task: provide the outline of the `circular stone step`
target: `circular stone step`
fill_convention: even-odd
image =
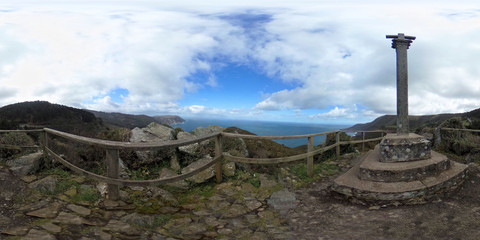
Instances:
[[[413,203],[427,201],[437,196],[443,196],[451,192],[463,183],[468,170],[467,165],[451,161],[450,168],[434,176],[430,176],[419,180],[394,182],[382,182],[365,180],[358,177],[360,163],[356,165],[344,174],[335,179],[332,186],[332,190],[348,197],[367,202],[378,202],[387,204],[392,202]]]
[[[380,162],[379,159],[380,154],[378,147],[366,154],[364,161],[359,165],[359,178],[365,180],[385,182],[412,181],[431,176],[437,175],[441,172],[450,168],[450,162],[447,157],[434,151],[431,151],[431,157],[427,159],[407,162],[398,162],[390,163]]]

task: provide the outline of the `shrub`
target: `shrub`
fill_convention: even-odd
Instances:
[[[25,133],[21,132],[9,132],[0,136],[0,145],[15,146],[33,146],[34,142],[32,138]],[[0,148],[0,157],[3,158],[7,158],[12,156],[21,152],[20,148],[9,147],[7,148]]]

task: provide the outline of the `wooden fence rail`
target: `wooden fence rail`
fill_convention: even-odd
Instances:
[[[362,140],[348,141],[341,142],[339,136],[342,131],[336,131],[319,133],[302,135],[280,136],[265,136],[249,135],[219,132],[188,140],[175,140],[167,142],[155,143],[138,143],[122,142],[103,140],[85,137],[67,133],[47,128],[35,130],[0,130],[0,133],[19,132],[42,132],[42,147],[46,156],[49,154],[54,159],[75,172],[82,175],[107,183],[107,198],[114,200],[119,199],[119,187],[124,186],[151,186],[159,184],[171,183],[189,178],[214,165],[215,165],[216,180],[218,183],[222,181],[222,159],[234,162],[256,164],[274,164],[292,162],[306,159],[307,163],[307,172],[308,176],[313,176],[313,157],[331,149],[335,148],[337,160],[340,156],[340,146],[348,144],[357,144],[362,143],[362,151],[366,142],[378,141],[383,138],[365,139],[365,133],[370,132],[381,132],[383,137],[383,131],[356,131],[362,133]],[[215,157],[210,161],[192,171],[174,177],[149,180],[131,180],[119,179],[119,150],[146,150],[172,148],[198,143],[214,138],[215,142]],[[307,152],[293,156],[277,158],[248,158],[232,156],[223,151],[223,137],[235,138],[256,139],[286,139],[307,138]],[[104,176],[93,173],[76,166],[60,156],[49,147],[49,135],[55,136],[76,142],[99,147],[105,150],[106,154],[107,176]],[[334,144],[320,148],[314,149],[313,137],[329,134],[336,134],[336,140]]]

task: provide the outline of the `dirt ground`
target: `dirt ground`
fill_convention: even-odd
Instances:
[[[294,233],[296,239],[420,239],[480,239],[480,168],[476,165],[471,164],[468,177],[462,186],[453,194],[449,197],[420,205],[393,206],[385,207],[373,205],[365,206],[355,204],[340,198],[329,190],[333,177],[324,179],[313,183],[307,188],[292,190],[296,195],[297,207],[281,214],[287,226]],[[11,177],[4,167],[0,174],[2,194],[2,199],[13,197],[15,193],[24,189],[25,185],[20,179]],[[16,212],[15,206],[11,205],[11,201],[4,201],[0,200],[0,225],[5,224],[1,221],[6,221],[6,217],[12,219]],[[32,221],[29,217],[15,219],[22,221]]]
[[[382,207],[374,205],[364,206],[340,199],[338,195],[328,190],[332,179],[325,180],[314,183],[308,188],[295,191],[298,202],[297,208],[282,214],[287,220],[288,225],[297,233],[298,239],[480,239],[480,173],[478,165],[470,164],[469,174],[463,185],[448,197],[424,204]]]

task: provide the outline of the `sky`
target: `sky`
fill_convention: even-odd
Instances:
[[[408,50],[409,78],[409,114],[416,115],[465,112],[480,108],[480,5],[474,1],[350,1],[300,0],[293,1],[271,0],[178,0],[174,1],[110,0],[8,0],[0,2],[0,106],[26,101],[42,100],[69,106],[109,112],[155,115],[175,114],[185,118],[219,118],[292,122],[350,124],[368,122],[382,115],[396,113],[396,77],[395,50],[385,35],[401,33],[417,37]]]

